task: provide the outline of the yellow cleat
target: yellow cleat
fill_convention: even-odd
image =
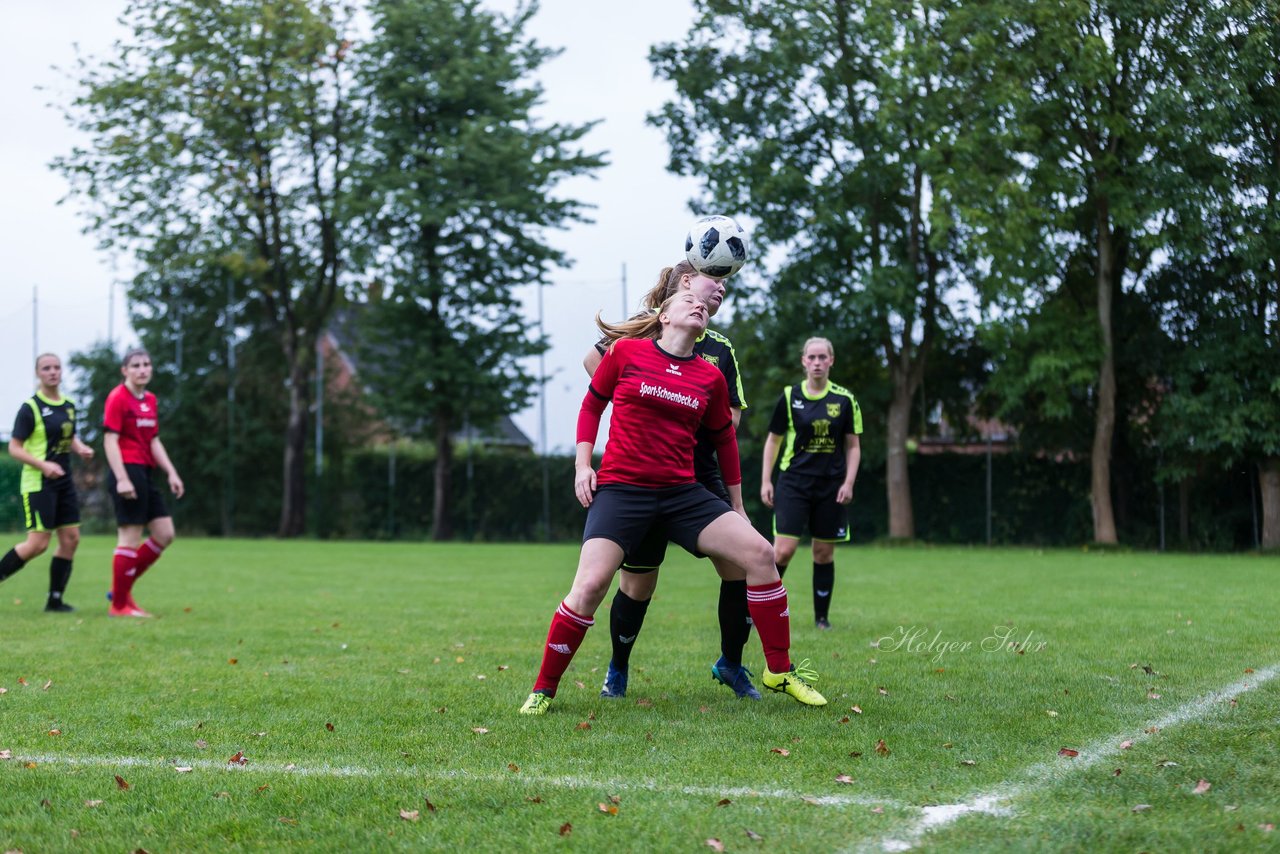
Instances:
[[[531,693],[521,708],[519,713],[523,715],[544,715],[547,711],[550,705],[551,697],[543,693],[535,691]]]
[[[802,704],[813,706],[824,706],[828,701],[809,683],[818,681],[818,674],[811,668],[809,659],[805,659],[797,666],[793,664],[791,671],[780,673],[773,673],[765,666],[761,682],[767,689],[788,694]]]

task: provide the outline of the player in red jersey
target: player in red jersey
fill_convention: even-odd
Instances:
[[[151,358],[145,349],[135,348],[126,353],[122,362],[123,383],[110,392],[104,406],[104,450],[109,468],[108,482],[113,498],[118,525],[118,541],[113,560],[113,581],[109,615],[121,617],[150,617],[149,613],[138,607],[132,596],[133,585],[155,562],[174,538],[174,523],[155,479],[155,470],[160,468],[166,474],[171,492],[178,500],[184,495],[184,486],[160,439],[156,396],[145,389],[152,376]],[[149,528],[150,537],[143,543],[143,528]]]
[[[618,699],[626,695],[630,659],[654,593],[668,543],[666,531],[659,525],[651,529],[638,546],[624,557],[617,588],[609,609],[609,631],[612,650],[600,696]],[[760,694],[751,681],[751,673],[743,664],[743,652],[749,638],[751,622],[743,569],[714,557],[711,561],[721,579],[717,610],[721,639],[721,657],[710,667],[715,680],[731,688],[738,697],[759,700]],[[643,297],[641,317],[652,313],[669,297],[683,290],[702,298],[712,319],[726,296],[724,280],[702,275],[686,260],[661,270],[656,285]],[[736,353],[729,339],[708,327],[695,341],[694,354],[718,369],[725,377],[735,429],[746,404]],[[694,453],[695,479],[731,507],[731,502],[716,461],[716,451],[705,427],[698,431]],[[593,375],[612,339],[605,337],[589,351],[583,362],[589,376]]]
[[[669,538],[689,551],[726,559],[746,570],[749,608],[764,649],[766,663],[762,683],[771,690],[783,692],[808,705],[825,705],[826,699],[809,684],[818,678],[805,661],[798,668],[791,663],[788,600],[773,563],[772,547],[748,522],[742,505],[740,464],[725,380],[720,371],[694,355],[694,342],[707,329],[707,305],[697,296],[684,290],[665,301],[657,314],[614,325],[597,322],[615,340],[593,376],[578,419],[575,493],[588,512],[578,569],[571,589],[552,617],[538,677],[520,713],[543,715],[625,556],[656,523],[665,525]],[[710,430],[733,509],[695,480],[693,454],[696,431],[701,424]],[[601,416],[607,403],[614,403],[609,440],[599,472],[592,470],[592,454]]]

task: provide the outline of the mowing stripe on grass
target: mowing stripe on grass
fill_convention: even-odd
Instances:
[[[1147,740],[1162,730],[1207,717],[1235,697],[1259,687],[1280,675],[1280,662],[1251,674],[1246,678],[1190,701],[1159,718],[1142,725],[1139,731],[1106,736],[1080,748],[1078,757],[1039,763],[1027,769],[1023,777],[1038,784],[1058,781],[1090,768],[1119,754],[1122,749],[1120,745],[1125,739],[1135,743]],[[909,851],[928,833],[971,814],[1009,815],[1012,811],[1007,802],[1015,800],[1024,792],[1028,781],[1020,780],[1000,784],[961,803],[923,807],[922,815],[904,835],[882,839],[874,848],[890,852]]]
[[[408,767],[379,769],[356,766],[319,766],[232,764],[224,761],[203,759],[183,760],[156,759],[133,756],[63,756],[46,754],[40,755],[12,756],[15,762],[115,769],[130,768],[176,768],[229,773],[259,773],[344,778],[416,778],[437,781],[517,782],[563,789],[585,789],[607,792],[633,790],[714,798],[735,797],[756,797],[780,800],[802,800],[815,805],[836,806],[877,806],[909,810],[912,806],[890,799],[851,795],[813,795],[785,789],[765,789],[741,787],[672,786],[656,780],[615,780],[562,776],[546,776],[519,772],[485,774],[456,770],[419,769]]]

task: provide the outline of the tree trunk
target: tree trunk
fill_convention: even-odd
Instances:
[[[451,540],[454,534],[452,523],[450,502],[452,497],[451,480],[453,452],[450,433],[451,423],[449,417],[438,417],[435,442],[436,448],[432,534],[433,539],[438,541]]]
[[[1184,549],[1190,547],[1190,511],[1191,477],[1185,477],[1178,482],[1179,526],[1180,543]]]
[[[1261,547],[1265,549],[1280,549],[1280,457],[1270,457],[1262,460],[1258,465],[1262,510],[1262,524]]]
[[[309,379],[306,367],[298,363],[310,361],[296,357],[291,360],[289,396],[289,411],[286,429],[283,462],[283,496],[278,536],[291,537],[303,535],[306,528],[305,503],[305,467],[307,392]]]
[[[1104,196],[1098,203],[1097,220],[1097,304],[1103,351],[1097,387],[1095,433],[1091,456],[1091,498],[1094,526],[1094,541],[1113,545],[1118,542],[1111,496],[1111,453],[1115,428],[1116,389],[1112,319],[1115,270],[1115,252],[1110,227],[1108,202]]]
[[[910,413],[914,390],[905,377],[895,376],[893,395],[890,402],[887,425],[887,468],[886,481],[889,510],[889,536],[895,539],[913,539],[915,535],[906,444],[908,436]]]

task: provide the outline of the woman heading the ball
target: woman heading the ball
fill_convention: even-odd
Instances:
[[[597,321],[605,335],[615,339],[593,376],[578,417],[575,493],[588,512],[579,564],[572,587],[552,618],[534,688],[519,711],[523,714],[544,715],[623,559],[655,523],[665,525],[671,539],[691,552],[727,559],[745,570],[750,612],[762,642],[766,663],[761,683],[804,704],[819,706],[827,702],[810,683],[818,678],[805,661],[794,667],[789,655],[790,635],[787,595],[774,567],[772,547],[750,525],[742,508],[740,464],[724,375],[693,353],[695,340],[706,330],[708,306],[693,293],[681,292],[665,301],[655,315],[614,325]],[[734,510],[693,478],[694,435],[701,424],[710,428]],[[592,455],[602,413],[610,401],[614,405],[609,440],[599,472],[592,469]]]
[[[0,581],[16,573],[28,562],[46,551],[55,531],[58,542],[50,566],[49,590],[45,610],[49,612],[71,612],[76,610],[63,599],[72,571],[72,562],[79,543],[80,510],[76,488],[71,475],[70,460],[72,452],[86,460],[93,458],[94,451],[76,436],[76,408],[73,402],[61,394],[62,365],[58,356],[47,353],[37,357],[35,368],[40,387],[22,406],[17,414],[8,447],[11,456],[24,464],[19,480],[27,532],[26,541],[16,545],[0,558]]]
[[[834,583],[834,544],[849,541],[848,511],[860,462],[861,411],[855,397],[847,390],[829,380],[835,350],[828,338],[812,337],[803,344],[801,357],[806,380],[798,386],[786,386],[777,402],[763,450],[761,502],[774,509],[774,552],[780,578],[785,573],[806,527],[812,539],[814,615],[817,628],[830,629],[829,612]],[[776,495],[771,474],[781,449]]]
[[[610,605],[610,638],[612,652],[600,696],[618,699],[626,695],[630,658],[657,584],[659,569],[665,558],[668,536],[665,526],[655,524],[623,559],[617,590]],[[722,656],[711,667],[713,679],[733,689],[738,697],[759,700],[761,695],[752,683],[752,674],[743,664],[743,653],[751,627],[744,570],[725,559],[713,557],[712,562],[721,579],[718,609]],[[725,296],[725,280],[700,274],[687,260],[662,270],[655,285],[644,297],[639,318],[650,317],[666,299],[680,292],[692,293],[704,302],[709,317],[714,317]],[[693,354],[716,368],[725,378],[735,431],[746,404],[735,351],[728,338],[708,328],[694,340]],[[732,503],[718,465],[713,437],[706,427],[698,428],[694,456],[694,478],[732,509]],[[593,376],[613,338],[606,336],[583,359],[588,375]]]
[[[157,483],[157,468],[167,476],[168,486],[176,499],[184,495],[184,485],[160,438],[156,396],[145,389],[152,377],[152,360],[145,349],[135,348],[126,352],[120,368],[125,381],[109,393],[104,406],[104,452],[109,466],[108,485],[112,495],[118,524],[118,541],[113,558],[113,580],[109,616],[146,618],[152,615],[139,607],[131,596],[134,584],[157,560],[175,537],[173,521]],[[141,539],[145,527],[151,534],[145,542]]]

